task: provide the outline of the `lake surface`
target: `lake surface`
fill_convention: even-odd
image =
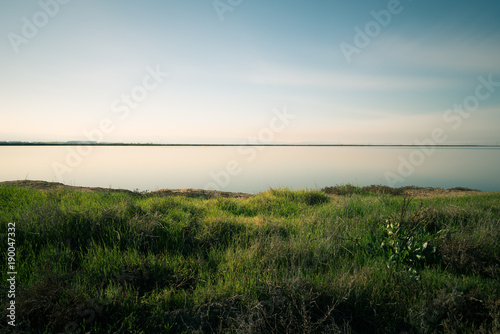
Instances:
[[[459,186],[488,191],[500,191],[500,148],[429,148],[407,147],[151,147],[19,146],[0,146],[0,181],[21,180],[25,179],[61,182],[69,185],[120,188],[132,190],[149,191],[168,188],[193,188],[255,193],[278,187],[301,188],[320,188],[349,183],[360,186],[379,184],[399,187],[409,185],[448,188]]]

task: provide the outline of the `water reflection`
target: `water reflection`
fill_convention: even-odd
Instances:
[[[400,176],[399,170],[402,160],[408,160],[414,148],[338,147],[229,147],[92,147],[90,154],[79,161],[72,160],[70,165],[66,160],[74,148],[68,147],[28,147],[0,147],[1,164],[0,177],[2,181],[25,179],[57,181],[72,185],[147,190],[151,191],[164,188],[215,188],[220,190],[256,193],[273,187],[308,188],[318,188],[347,183],[359,185],[388,184],[387,172]],[[414,172],[406,175],[394,185],[399,186],[407,185],[428,186],[448,188],[458,186],[468,187],[488,191],[500,191],[500,149],[438,148],[420,164],[414,167]]]

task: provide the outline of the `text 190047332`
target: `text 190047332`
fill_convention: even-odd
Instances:
[[[9,278],[7,279],[8,283],[8,295],[9,301],[7,311],[8,324],[15,327],[16,313],[15,297],[16,289],[16,259],[15,236],[15,223],[10,222],[8,225],[7,237],[8,249],[7,256],[8,254],[7,262],[7,266],[8,270],[7,275]]]

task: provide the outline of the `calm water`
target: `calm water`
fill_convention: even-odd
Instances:
[[[194,188],[257,193],[273,187],[306,188],[322,188],[326,186],[349,183],[361,186],[375,184],[398,186],[410,185],[448,188],[460,186],[489,191],[500,191],[500,149],[456,148],[439,148],[433,149],[412,148],[320,147],[0,147],[0,181],[6,181],[23,179],[53,181],[74,185],[146,190],[152,191],[167,188]]]

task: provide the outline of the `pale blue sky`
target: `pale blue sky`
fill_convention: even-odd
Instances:
[[[98,129],[100,120],[109,119],[114,129],[102,135],[103,141],[178,143],[240,143],[268,128],[276,110],[286,110],[295,117],[283,130],[275,133],[274,142],[361,143],[409,143],[431,137],[433,129],[442,128],[448,137],[447,143],[500,143],[500,3],[496,1],[436,1],[424,0],[378,1],[219,0],[229,11],[218,13],[212,0],[133,1],[129,0],[43,0],[39,1],[1,1],[0,6],[0,67],[0,140],[86,140],[82,132]],[[124,107],[120,98],[142,84],[148,67],[170,73],[141,102],[124,118],[114,111],[113,104]],[[499,84],[488,91],[485,86],[478,91],[485,97],[469,113],[445,112],[456,104],[473,101],[481,77]],[[341,47],[345,43],[355,46],[356,28],[364,31],[367,25],[372,28],[369,45],[360,47],[347,61]],[[390,19],[382,15],[383,25],[377,22],[370,12],[393,10]],[[30,31],[29,24],[34,24],[37,32]]]

